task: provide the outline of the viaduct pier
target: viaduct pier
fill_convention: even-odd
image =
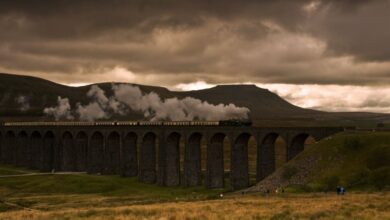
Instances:
[[[287,146],[286,160],[288,161],[304,149],[304,142],[310,135],[317,141],[344,130],[339,127],[258,127],[220,124],[219,122],[84,122],[12,122],[0,124],[0,162],[39,170],[43,172],[58,171],[84,171],[91,174],[116,175],[127,177],[137,176],[141,182],[166,186],[196,186],[204,184],[206,188],[219,188],[224,187],[224,157],[230,157],[230,180],[233,190],[249,187],[248,148],[248,141],[252,136],[256,141],[257,154],[256,159],[256,177],[258,181],[271,174],[275,169],[275,141],[280,135],[285,141]],[[206,172],[203,182],[201,173],[201,146],[202,140],[207,143]],[[180,141],[184,142],[184,166],[180,168]],[[224,155],[223,143],[225,138],[230,142],[230,155]]]

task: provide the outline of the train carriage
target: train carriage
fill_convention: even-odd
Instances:
[[[76,121],[39,122],[4,122],[0,123],[1,126],[251,126],[252,122],[249,120],[221,120],[219,121],[98,121],[94,122]]]

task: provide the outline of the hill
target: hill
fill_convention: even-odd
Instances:
[[[212,104],[228,104],[232,103],[241,107],[246,107],[250,109],[250,118],[259,124],[276,125],[286,125],[290,124],[295,125],[297,122],[301,124],[318,124],[319,120],[322,124],[326,123],[331,125],[335,124],[354,125],[357,121],[363,124],[367,123],[373,125],[384,120],[389,120],[390,116],[385,114],[373,113],[331,113],[301,108],[286,101],[277,95],[265,89],[259,88],[254,85],[221,85],[208,89],[182,92],[172,91],[162,87],[128,84],[138,86],[144,94],[154,92],[158,94],[162,99],[175,97],[180,98],[191,97],[206,101]],[[91,102],[86,94],[90,89],[92,85],[77,87],[69,87],[46,80],[29,76],[24,76],[0,73],[0,120],[49,120],[43,113],[43,108],[57,105],[57,97],[68,98],[72,107],[79,103],[85,104]],[[124,117],[113,117],[117,119],[139,120],[143,118],[142,114],[135,112],[130,112]],[[112,83],[101,83],[97,85],[106,92],[107,96],[112,95]],[[22,110],[21,105],[27,104],[29,107]]]
[[[280,168],[274,173],[256,185],[245,191],[253,192],[264,191],[267,189],[274,189],[280,186],[307,191],[334,191],[337,185],[345,186],[349,190],[390,190],[390,142],[390,132],[354,132],[352,133],[344,133],[336,135],[311,146]]]
[[[260,88],[254,85],[218,85],[218,86],[208,89],[184,92],[174,92],[173,94],[177,96],[188,96],[208,101],[213,104],[226,103],[224,104],[233,103],[239,106],[244,106],[250,109],[252,118],[255,119],[283,118],[290,117],[302,117],[315,114],[319,114],[322,112],[313,110],[301,108],[291,104],[274,93],[270,92],[269,90]]]

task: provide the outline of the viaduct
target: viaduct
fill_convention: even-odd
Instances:
[[[77,123],[69,124],[13,124],[0,126],[0,162],[39,170],[43,172],[60,171],[83,171],[90,174],[119,175],[126,177],[138,176],[139,181],[164,186],[193,186],[202,185],[201,164],[201,140],[204,139],[207,143],[207,162],[204,184],[206,188],[219,188],[224,187],[224,157],[231,157],[230,180],[233,190],[249,187],[248,154],[248,141],[251,136],[256,140],[257,154],[256,176],[258,181],[271,174],[275,169],[275,151],[274,144],[277,137],[281,136],[287,144],[286,158],[287,162],[303,150],[306,138],[310,136],[317,141],[341,131],[340,127],[258,127],[246,126],[166,125],[161,126],[151,125],[132,125],[111,123],[89,124]],[[224,155],[223,142],[226,137],[230,143],[231,149],[231,155]],[[184,141],[184,167],[180,168],[180,140]]]

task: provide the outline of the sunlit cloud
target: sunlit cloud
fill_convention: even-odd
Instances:
[[[215,86],[217,85],[210,84],[203,81],[199,81],[191,83],[184,84],[186,83],[181,83],[173,87],[175,88],[172,88],[176,90],[187,91],[200,90],[210,88]]]
[[[314,13],[317,9],[318,11],[319,5],[320,7],[321,1],[319,0],[314,0],[308,3],[303,6],[303,10],[307,12],[309,14]]]
[[[68,84],[63,84],[71,87],[79,87],[89,85],[93,83],[70,83]]]
[[[386,87],[354,86],[332,85],[305,85],[283,84],[263,84],[248,82],[232,84],[254,84],[261,88],[265,88],[277,94],[293,104],[304,108],[308,108],[326,111],[334,111],[341,112],[346,111],[377,112],[390,113],[390,88]],[[203,81],[192,82],[194,83],[183,84],[179,84],[173,88],[184,91],[204,89],[216,86],[216,84],[210,84]]]
[[[257,84],[257,86],[269,89],[294,104],[305,108],[309,108],[328,111],[357,111],[390,113],[390,88],[386,87],[353,86],[329,85],[300,85],[278,84]]]

